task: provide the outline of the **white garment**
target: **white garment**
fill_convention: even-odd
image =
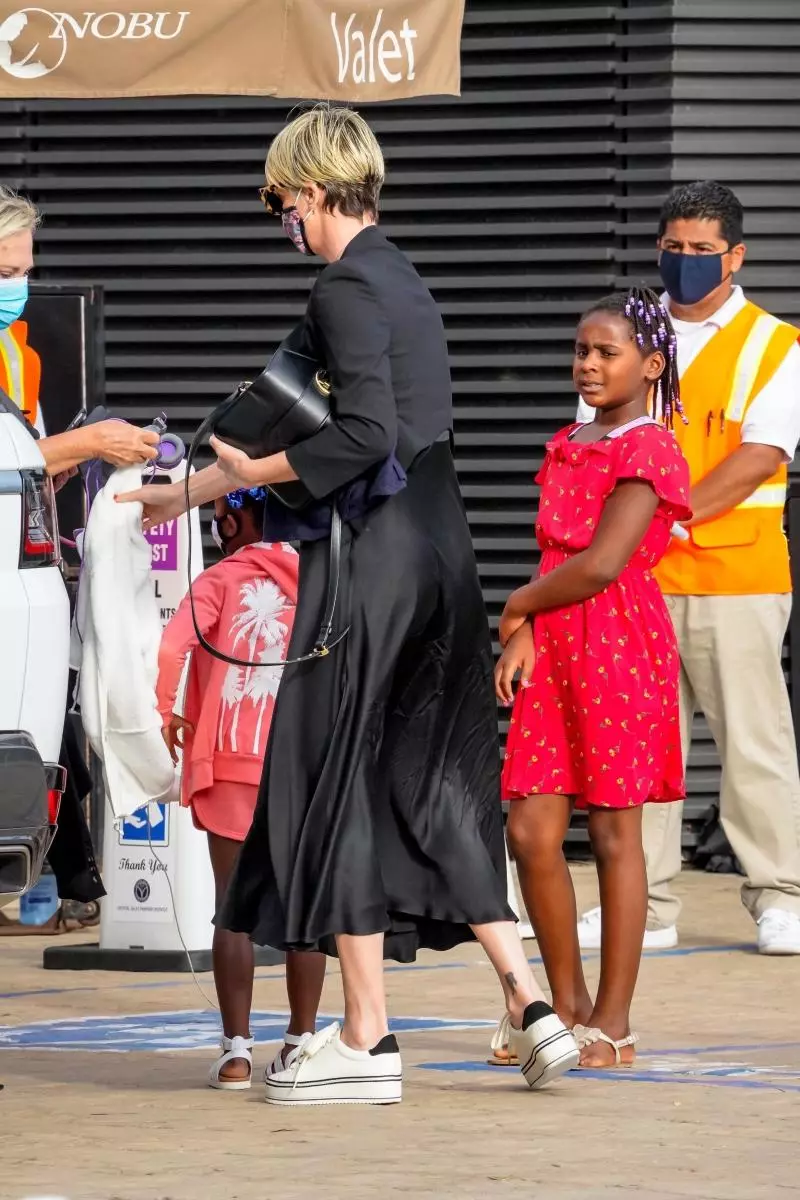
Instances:
[[[774,446],[782,450],[788,464],[794,457],[800,437],[800,346],[795,342],[773,376],[757,395],[746,412],[741,431],[742,442]],[[735,285],[728,300],[713,314],[702,322],[688,322],[671,317],[677,339],[677,356],[679,376],[683,376],[690,364],[716,333],[733,319],[745,305],[745,297],[741,287]],[[586,423],[594,420],[594,410],[579,398],[577,421]],[[669,308],[669,296],[665,292],[660,299]]]
[[[78,691],[83,726],[93,749],[103,763],[107,794],[115,818],[125,817],[149,802],[178,799],[178,779],[161,733],[162,724],[156,704],[157,661],[162,629],[151,576],[151,548],[141,531],[142,506],[136,503],[116,504],[115,495],[141,486],[141,469],[133,466],[117,470],[93,502],[83,540],[81,574],[73,629],[71,667],[80,671]]]

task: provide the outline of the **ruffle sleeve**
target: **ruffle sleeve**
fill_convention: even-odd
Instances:
[[[647,425],[633,431],[620,439],[615,475],[617,483],[627,480],[636,479],[649,482],[661,502],[659,507],[669,520],[682,522],[691,518],[692,512],[689,501],[690,481],[688,464],[673,434],[658,425]]]

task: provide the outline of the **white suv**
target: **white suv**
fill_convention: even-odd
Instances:
[[[58,764],[65,716],[69,671],[69,602],[60,570],[60,547],[52,484],[44,469],[44,462],[35,440],[16,416],[0,409],[0,662],[3,676],[0,688],[0,895],[21,894],[37,881],[57,817],[58,804],[66,779]]]

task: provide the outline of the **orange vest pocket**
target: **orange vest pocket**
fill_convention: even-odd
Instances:
[[[760,526],[753,511],[732,511],[706,523],[693,527],[689,530],[693,544],[702,549],[712,549],[753,545],[757,540]]]

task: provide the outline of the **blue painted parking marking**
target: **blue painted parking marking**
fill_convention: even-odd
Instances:
[[[0,1049],[27,1049],[95,1052],[180,1051],[212,1048],[218,1045],[220,1034],[219,1014],[210,1010],[194,1010],[119,1016],[90,1017],[30,1023],[25,1025],[0,1027]],[[391,1031],[397,1034],[494,1028],[495,1022],[488,1020],[467,1020],[451,1018],[394,1017],[389,1022]],[[279,1042],[283,1037],[289,1014],[277,1011],[255,1011],[251,1018],[251,1030],[258,1043]],[[318,1022],[321,1026],[341,1017],[321,1015]]]
[[[616,1071],[583,1069],[568,1072],[570,1081],[574,1079],[586,1079],[618,1082],[622,1081],[644,1083],[682,1085],[699,1085],[787,1092],[800,1092],[800,1083],[789,1082],[788,1079],[800,1079],[800,1072],[793,1073],[785,1082],[781,1079],[757,1079],[728,1075],[721,1077],[709,1074],[692,1076],[666,1073],[658,1071],[641,1071],[628,1068]],[[500,1068],[476,1061],[459,1061],[455,1062],[432,1062],[419,1064],[421,1069],[440,1072],[489,1072],[495,1075],[515,1075],[517,1071],[507,1068]]]

